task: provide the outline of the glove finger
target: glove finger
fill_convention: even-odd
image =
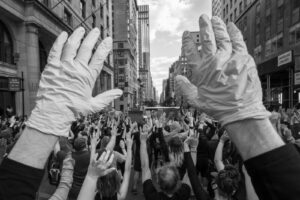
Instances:
[[[60,62],[62,51],[65,43],[68,37],[68,34],[66,32],[62,32],[57,38],[52,47],[49,53],[47,61],[50,65],[50,63],[56,65]]]
[[[232,44],[233,51],[234,53],[243,54],[248,54],[247,46],[246,45],[244,41],[243,36],[241,32],[236,26],[234,23],[230,22],[227,26],[228,33],[230,37]]]
[[[215,37],[212,26],[211,21],[208,17],[208,16],[204,14],[203,16],[202,14],[199,20],[200,32],[200,36],[202,44],[202,50],[203,56],[208,55],[213,55],[216,53],[217,49],[215,38]]]
[[[190,64],[194,66],[195,65],[199,62],[199,55],[198,51],[197,46],[194,41],[190,33],[191,32],[186,31],[183,33],[182,40],[182,50],[187,58],[189,63]]]
[[[118,98],[123,94],[122,90],[118,89],[114,89],[107,91],[100,94],[93,98],[92,99],[92,112],[98,112],[100,111],[111,103],[114,99]]]
[[[112,38],[110,37],[108,37],[104,39],[99,46],[98,46],[96,51],[92,57],[92,58],[89,64],[90,68],[96,71],[96,73],[93,73],[95,77],[98,77],[102,69],[103,65],[103,63],[107,57],[109,53],[112,49]]]
[[[214,31],[217,47],[219,51],[225,51],[229,58],[232,52],[232,46],[229,35],[227,31],[227,28],[223,20],[216,16],[213,16],[211,22],[212,20],[212,26]]]
[[[176,86],[176,91],[179,91],[182,96],[187,99],[188,103],[196,107],[198,107],[197,102],[198,96],[198,92],[197,87],[190,82],[186,77],[179,75],[178,74],[175,78],[175,83],[176,81],[175,88]]]
[[[64,47],[62,54],[62,61],[69,61],[74,59],[77,53],[77,51],[81,43],[81,41],[85,33],[85,29],[82,27],[80,27],[76,29],[68,39]]]
[[[98,28],[94,28],[93,31],[92,29],[82,43],[79,49],[76,59],[77,60],[81,62],[86,65],[87,65],[91,57],[92,53],[92,51],[99,37],[100,33],[99,29]]]

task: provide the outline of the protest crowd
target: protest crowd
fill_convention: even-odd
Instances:
[[[200,200],[277,200],[282,199],[293,200],[300,199],[300,188],[297,183],[300,179],[300,104],[288,109],[280,106],[270,106],[267,110],[262,102],[261,88],[254,61],[248,53],[241,33],[232,22],[227,26],[217,16],[210,19],[204,15],[199,20],[201,37],[203,45],[200,55],[188,31],[183,34],[183,45],[185,49],[195,77],[189,80],[181,76],[176,77],[176,88],[189,102],[189,108],[181,108],[169,113],[163,110],[146,111],[138,119],[134,119],[127,113],[107,108],[111,102],[123,94],[117,88],[92,98],[91,93],[96,77],[100,73],[102,64],[112,45],[111,39],[103,40],[92,56],[93,49],[99,35],[99,29],[94,29],[83,39],[85,32],[83,28],[76,29],[70,37],[64,32],[58,37],[50,52],[47,65],[41,79],[35,107],[28,119],[16,116],[12,108],[8,107],[1,119],[0,146],[0,199],[9,200],[22,200],[35,199],[44,175],[47,174],[49,183],[57,187],[50,200],[124,200],[129,192],[135,195],[142,193],[146,200],[162,199],[179,200],[195,199]],[[142,191],[137,185],[142,181]]]

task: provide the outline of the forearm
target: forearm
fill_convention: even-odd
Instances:
[[[49,200],[66,200],[68,196],[69,191],[72,185],[73,179],[73,170],[74,168],[71,162],[72,159],[71,159],[65,163],[64,163],[61,175],[60,183],[55,192],[50,198]],[[67,161],[63,161],[65,162]]]
[[[201,183],[198,178],[194,163],[193,162],[190,152],[185,152],[184,155],[184,160],[186,164],[187,168],[187,170],[189,178],[191,184],[195,195],[197,200],[204,200],[209,199],[209,195],[207,194],[203,188]]]
[[[224,142],[220,140],[217,147],[214,158],[214,162],[216,167],[218,171],[220,171],[224,169],[224,163],[223,165],[222,155],[224,144]]]
[[[106,147],[107,150],[112,151],[113,151],[114,147],[115,147],[116,139],[116,135],[112,135],[110,140]]]
[[[284,145],[284,143],[280,137],[276,132],[268,119],[258,120],[254,119],[245,120],[239,121],[226,125],[226,129],[231,139],[237,147],[243,159],[246,160],[251,158],[262,154],[277,148]]]
[[[131,167],[132,156],[132,152],[131,148],[130,150],[128,149],[127,153],[127,157],[125,165],[125,170],[122,184],[120,190],[118,200],[122,200],[125,199],[128,191],[129,181],[130,181]]]
[[[140,149],[141,165],[142,169],[149,168],[149,161],[147,151],[147,146],[146,141],[141,141],[140,148]]]
[[[45,134],[35,129],[29,128],[31,127],[26,127],[25,129],[12,150],[8,156],[8,158],[15,161],[31,167],[39,169],[43,169],[44,168],[50,154],[53,150],[55,145],[58,140],[58,137],[53,135]]]
[[[77,200],[94,200],[96,193],[96,189],[97,179],[90,177],[87,174],[84,181],[79,194]]]
[[[142,182],[147,181],[145,180],[151,179],[151,173],[149,167],[149,160],[147,152],[147,146],[146,141],[141,141],[140,150],[141,165],[142,171]]]

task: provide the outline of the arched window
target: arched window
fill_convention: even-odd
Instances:
[[[13,46],[12,39],[9,32],[8,31],[5,25],[0,21],[0,61],[5,62],[11,64],[13,64]]]

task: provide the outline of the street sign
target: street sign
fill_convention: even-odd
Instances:
[[[9,86],[8,84],[9,88],[8,87],[9,91],[20,91],[21,89],[21,79],[19,78],[11,78],[7,79],[9,80]]]
[[[300,85],[300,72],[296,72],[294,75],[294,85]]]
[[[292,62],[292,51],[287,51],[289,52],[286,52],[278,56],[278,65],[277,65],[278,67],[284,65],[284,64],[288,64],[288,63]]]

